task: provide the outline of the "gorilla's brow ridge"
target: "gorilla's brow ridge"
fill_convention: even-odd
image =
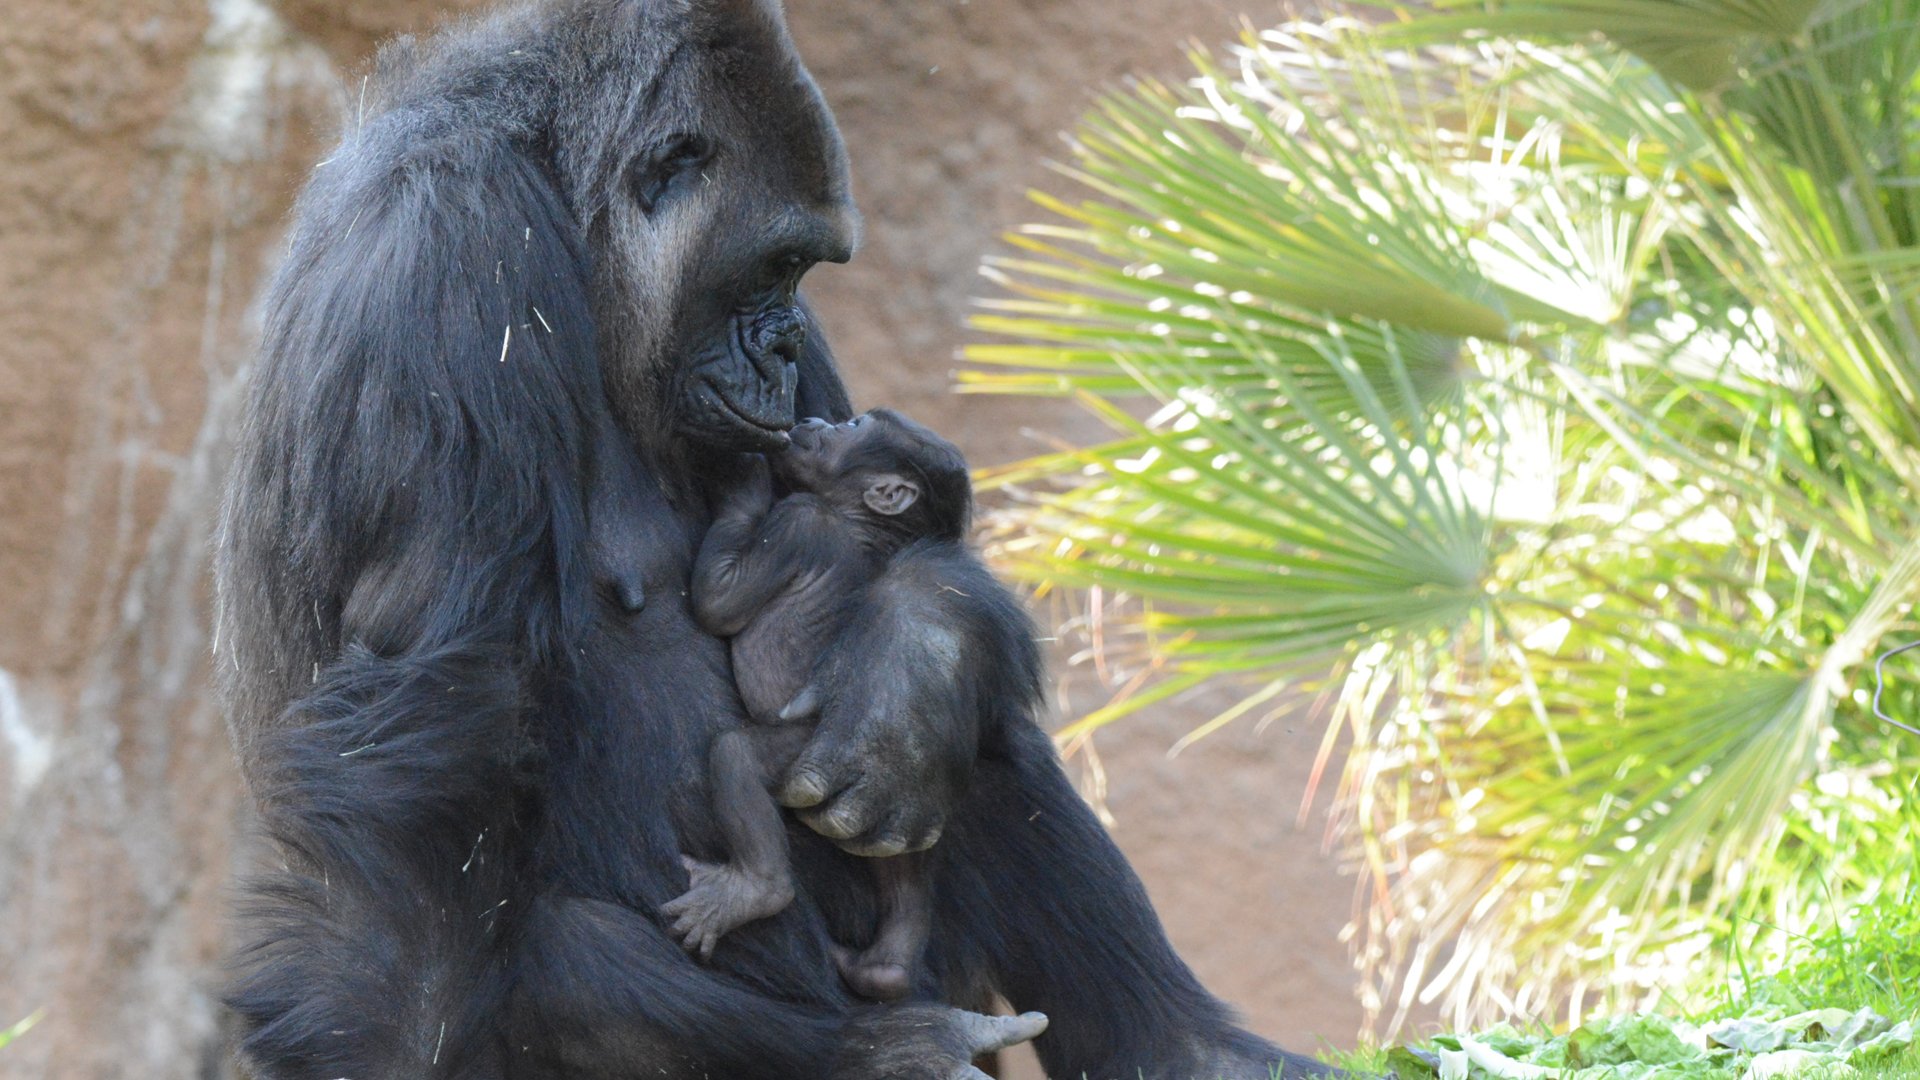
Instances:
[[[589,231],[606,210],[619,186],[619,179],[634,159],[646,150],[647,140],[643,137],[668,77],[680,63],[688,43],[681,40],[673,42],[666,53],[626,97],[618,118],[612,122],[608,131],[592,133],[590,158],[583,179],[587,180],[579,214],[582,228]]]

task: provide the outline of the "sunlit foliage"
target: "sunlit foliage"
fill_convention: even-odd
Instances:
[[[1352,743],[1338,786],[1335,838],[1365,875],[1354,941],[1366,1000],[1389,1029],[1415,1000],[1442,1000],[1456,1023],[1627,1007],[1702,991],[1722,974],[1734,925],[1794,934],[1913,880],[1917,738],[1878,722],[1867,707],[1875,655],[1920,633],[1909,614],[1920,572],[1920,0],[1527,0],[1357,11],[1248,35],[1177,83],[1144,82],[1109,98],[1078,129],[1065,173],[1079,195],[1037,194],[1048,220],[1012,233],[963,383],[976,392],[1073,395],[1114,427],[1113,442],[1032,460],[988,478],[1008,494],[997,554],[1040,587],[1081,589],[1115,699],[1073,726],[1078,734],[1203,683],[1237,685],[1241,697],[1208,727],[1319,705],[1332,748]],[[1912,666],[1890,663],[1889,715],[1920,716]]]

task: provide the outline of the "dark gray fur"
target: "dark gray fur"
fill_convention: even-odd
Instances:
[[[1054,1018],[1038,1049],[1054,1076],[1264,1077],[1281,1052],[1239,1031],[1171,951],[1136,879],[1067,782],[1034,718],[1040,665],[1020,606],[983,572],[901,564],[900,595],[829,648],[815,682],[821,720],[782,792],[811,828],[791,831],[797,898],[785,911],[729,934],[707,967],[688,958],[664,929],[659,908],[687,886],[679,853],[722,854],[701,764],[713,737],[744,723],[724,643],[695,624],[686,595],[696,545],[737,452],[777,450],[796,414],[849,415],[831,358],[792,292],[809,264],[848,257],[855,231],[839,139],[772,6],[757,0],[571,0],[511,11],[387,53],[365,111],[298,201],[288,256],[267,295],[265,334],[219,533],[217,662],[240,758],[277,855],[247,888],[247,936],[230,996],[247,1065],[261,1079],[954,1077],[967,1055],[1006,1036],[951,1008],[859,1005],[834,971],[833,949],[871,936],[876,905],[866,868],[834,844],[874,853],[934,847],[936,925],[917,995],[976,1008],[995,994]]]
[[[893,561],[911,546],[918,550],[902,563],[953,564],[956,576],[978,576],[964,539],[971,515],[971,492],[964,458],[954,445],[895,412],[876,410],[836,425],[813,417],[794,430],[789,448],[751,469],[747,480],[724,493],[695,563],[691,598],[697,621],[712,635],[728,638],[736,681],[752,724],[717,736],[709,753],[710,788],[729,858],[718,864],[689,859],[690,888],[663,908],[675,937],[704,960],[722,937],[747,922],[777,914],[793,899],[793,880],[782,818],[772,796],[812,734],[805,690],[823,653],[847,628],[869,619],[868,596],[886,590]],[[877,933],[864,950],[836,950],[843,978],[862,997],[890,1002],[910,994],[931,925],[931,886],[925,854],[912,852],[873,861],[880,912]],[[958,640],[924,643],[931,648],[958,649]],[[885,760],[867,763],[870,769],[897,767]],[[786,493],[774,499],[776,477]]]

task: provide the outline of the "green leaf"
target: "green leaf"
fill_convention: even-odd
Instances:
[[[1409,37],[1428,41],[1469,31],[1488,32],[1508,36],[1576,40],[1584,35],[1601,34],[1643,58],[1666,77],[1693,89],[1710,89],[1732,81],[1746,53],[1765,43],[1790,40],[1803,31],[1819,0],[1536,0],[1507,0],[1501,3],[1484,3],[1479,0],[1442,0],[1434,6],[1447,15],[1412,22]]]
[[[1655,1065],[1676,1064],[1700,1058],[1702,1052],[1680,1039],[1669,1020],[1656,1014],[1644,1014],[1586,1025],[1572,1033],[1568,1041],[1567,1063],[1574,1068],[1635,1062]]]
[[[1113,441],[1051,454],[984,477],[993,557],[1043,591],[1081,591],[1083,613],[1060,632],[1096,662],[1113,698],[1066,728],[1072,738],[1213,683],[1234,693],[1189,739],[1317,703],[1326,725],[1320,768],[1350,746],[1337,786],[1333,838],[1369,878],[1353,930],[1368,998],[1390,1030],[1420,1001],[1438,1001],[1457,1022],[1712,992],[1726,957],[1713,949],[1740,917],[1759,920],[1755,949],[1784,949],[1838,905],[1862,904],[1916,877],[1912,792],[1920,748],[1871,717],[1857,681],[1875,652],[1920,632],[1920,304],[1919,0],[1628,0],[1516,0],[1406,9],[1373,23],[1331,15],[1247,35],[1230,51],[1195,56],[1192,78],[1113,94],[1078,128],[1060,188],[994,262],[963,386],[970,391],[1067,396],[1111,427]],[[1920,674],[1892,688],[1889,715],[1920,716]],[[1856,977],[1891,981],[1905,961],[1875,956]],[[1637,1058],[1617,1066],[1643,1076],[1695,1065]],[[1479,1050],[1543,1068],[1508,1042],[1481,1040]]]
[[[1406,1047],[1395,1047],[1387,1053],[1387,1066],[1391,1073],[1400,1080],[1434,1080],[1438,1075],[1438,1059],[1436,1055]]]

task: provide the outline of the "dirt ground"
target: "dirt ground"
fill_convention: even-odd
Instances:
[[[44,1025],[0,1056],[0,1077],[224,1076],[215,992],[243,802],[223,730],[203,691],[208,650],[205,554],[228,426],[254,328],[253,296],[275,257],[286,207],[358,84],[354,72],[378,37],[475,4],[364,0],[16,0],[0,26],[0,596],[0,1023],[44,1005]],[[1222,41],[1236,30],[1239,10],[1216,0],[789,0],[796,38],[845,128],[868,233],[854,264],[817,271],[811,289],[861,402],[901,406],[954,436],[980,465],[1037,450],[1033,431],[1084,438],[1098,433],[1061,403],[953,397],[948,389],[970,299],[985,289],[976,268],[1000,231],[1029,217],[1025,188],[1062,185],[1043,165],[1094,93],[1133,71],[1178,75],[1188,40]],[[1244,1009],[1253,1028],[1298,1048],[1349,1044],[1360,1020],[1341,931],[1352,886],[1318,850],[1318,824],[1293,825],[1318,730],[1228,731],[1171,760],[1164,751],[1206,708],[1199,701],[1125,725],[1099,740],[1116,836],[1141,871],[1174,939],[1207,983]],[[1083,679],[1065,709],[1093,704]],[[1258,3],[1246,14],[1270,22],[1278,12]]]

